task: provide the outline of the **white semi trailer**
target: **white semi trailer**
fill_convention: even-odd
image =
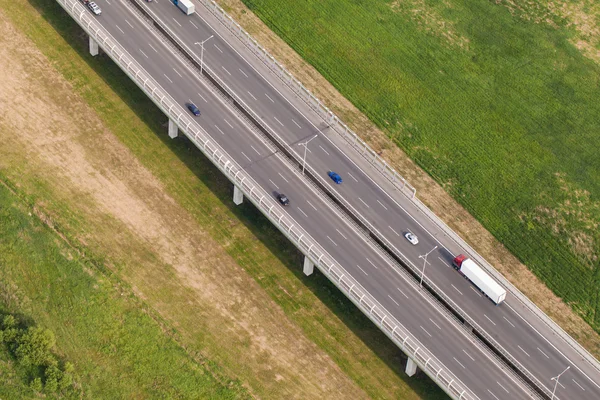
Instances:
[[[462,254],[461,254],[454,258],[453,265],[456,270],[457,270],[472,282],[482,293],[493,301],[497,305],[504,301],[506,297],[506,290],[501,286],[480,267],[473,261]]]
[[[195,11],[195,5],[189,0],[172,0],[173,3],[183,12],[187,15],[192,15]]]

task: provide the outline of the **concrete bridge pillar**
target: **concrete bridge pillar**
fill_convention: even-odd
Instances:
[[[176,138],[178,135],[178,128],[175,122],[169,118],[168,133],[169,137],[172,139]]]
[[[99,52],[99,47],[97,42],[90,36],[89,37],[89,51],[92,56],[97,56]]]
[[[411,377],[416,374],[417,369],[417,365],[410,357],[409,359],[408,357],[405,371],[408,376]]]
[[[308,258],[310,257],[305,256],[304,258],[303,271],[306,276],[310,276],[313,273],[314,269],[314,263]]]
[[[234,185],[234,188],[233,201],[235,205],[240,205],[243,201],[243,193],[238,187]]]

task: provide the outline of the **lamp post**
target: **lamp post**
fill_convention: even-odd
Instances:
[[[315,135],[306,141],[298,144],[304,146],[305,150],[304,151],[303,163],[302,170],[302,174],[304,175],[305,166],[307,147],[308,143],[317,137],[319,135]]]
[[[554,400],[555,394],[556,389],[558,384],[558,381],[561,375],[565,373],[566,371],[570,369],[570,366],[567,366],[567,368],[565,370],[555,377],[554,377],[550,379],[555,381],[555,383],[554,388],[552,394],[551,400]]]
[[[423,280],[424,276],[425,267],[427,263],[427,256],[436,249],[438,248],[437,244],[434,248],[424,255],[420,255],[419,258],[423,258],[424,262],[423,268],[422,270],[422,274],[420,282],[420,287],[422,287]]]
[[[194,43],[201,46],[201,61],[200,70],[202,76],[203,64],[203,55],[204,43],[214,37],[214,35],[212,35],[209,37],[201,42],[196,42]]]

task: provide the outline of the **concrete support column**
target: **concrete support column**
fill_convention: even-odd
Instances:
[[[313,273],[314,269],[314,264],[306,255],[304,258],[303,271],[306,276],[310,276]]]
[[[97,56],[99,52],[99,47],[97,42],[90,36],[89,37],[89,51],[92,56]]]
[[[234,188],[233,201],[235,205],[240,205],[243,201],[243,193],[238,187],[234,185]]]
[[[176,138],[178,135],[178,128],[176,124],[173,120],[169,119],[168,132],[169,137],[172,139]]]
[[[408,376],[411,377],[416,374],[417,369],[417,365],[410,357],[409,359],[408,357],[405,371]]]

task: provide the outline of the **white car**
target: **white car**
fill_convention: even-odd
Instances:
[[[404,235],[404,236],[411,244],[416,245],[419,243],[417,236],[410,232],[406,232]]]
[[[87,4],[88,8],[96,15],[100,15],[101,14],[101,10],[99,6],[94,2],[90,2],[88,3]]]

